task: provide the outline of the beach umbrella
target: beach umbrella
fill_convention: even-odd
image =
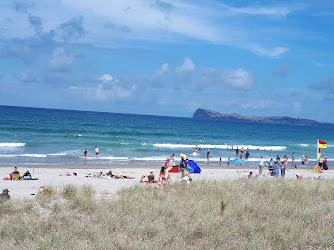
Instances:
[[[201,169],[200,168],[197,164],[197,163],[191,160],[190,161],[189,159],[188,164],[189,167],[185,169],[190,173],[201,173]]]
[[[167,168],[167,172],[172,173],[180,173],[181,172],[181,168],[178,166],[172,166]]]

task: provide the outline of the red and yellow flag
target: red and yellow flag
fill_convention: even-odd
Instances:
[[[321,152],[320,148],[327,148],[327,143],[324,141],[318,139],[317,155],[317,158],[320,158],[321,154]]]
[[[319,140],[318,141],[318,148],[327,148],[327,143],[325,141]]]

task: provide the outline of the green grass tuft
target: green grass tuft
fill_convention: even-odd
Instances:
[[[54,188],[49,188],[48,194],[34,200],[19,200],[2,203],[0,207],[0,249],[155,249],[286,249],[311,249],[315,248],[328,249],[334,246],[334,195],[333,190],[334,184],[332,180],[321,181],[273,180],[235,180],[229,181],[201,182],[188,184],[179,184],[168,186],[160,191],[152,187],[144,189],[134,188],[123,190],[116,195],[108,198],[97,196],[89,185],[79,189],[73,186],[66,186],[57,193]]]

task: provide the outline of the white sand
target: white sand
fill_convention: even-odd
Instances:
[[[0,167],[0,192],[5,188],[9,188],[11,199],[24,198],[30,199],[36,197],[30,194],[36,194],[40,186],[51,186],[56,189],[61,189],[66,185],[70,184],[79,187],[84,185],[88,185],[95,189],[98,195],[104,196],[116,194],[119,191],[124,188],[136,186],[140,186],[140,179],[142,175],[148,175],[151,169],[154,170],[154,174],[158,176],[160,168],[148,168],[144,166],[136,168],[131,167],[121,168],[112,168],[113,174],[121,174],[135,177],[135,179],[115,179],[105,176],[101,179],[93,178],[85,178],[89,173],[93,174],[101,171],[105,174],[109,170],[102,167],[98,170],[95,166],[94,169],[76,169],[72,167],[64,168],[36,168],[20,166],[18,169],[22,176],[25,171],[29,170],[33,178],[38,178],[38,180],[7,181],[1,180],[5,177],[9,177],[9,174],[13,171],[13,167]],[[255,176],[258,172],[258,168],[253,168],[227,169],[223,167],[216,167],[218,168],[202,169],[202,174],[192,174],[192,178],[194,182],[201,180],[218,180],[231,179],[246,178],[251,170]],[[327,170],[320,174],[312,173],[312,169],[288,169],[285,179],[296,179],[296,175],[300,175],[304,178],[315,177],[321,176],[325,179],[334,179],[334,170]],[[173,183],[179,182],[179,174],[171,173]],[[265,169],[263,179],[273,179],[273,177],[267,175],[269,170]],[[76,172],[78,176],[59,176],[62,174]]]

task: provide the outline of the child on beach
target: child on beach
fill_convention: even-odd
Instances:
[[[253,172],[250,172],[248,176],[248,179],[254,179],[254,177]]]
[[[231,166],[230,165],[230,157],[228,157],[227,162],[227,167]]]

